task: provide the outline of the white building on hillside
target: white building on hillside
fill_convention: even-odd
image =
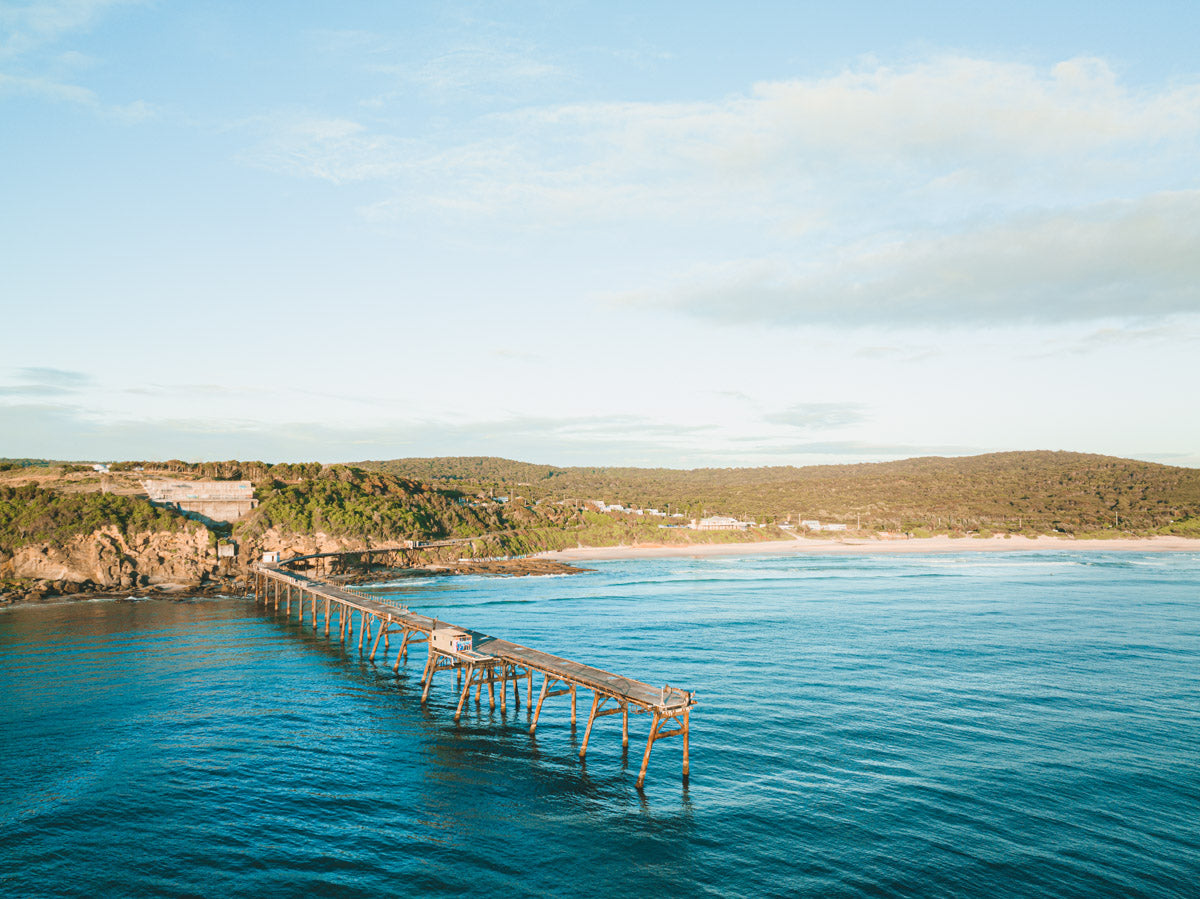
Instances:
[[[748,522],[743,522],[728,516],[711,516],[703,519],[693,520],[692,529],[705,531],[722,530],[746,530],[752,525]]]

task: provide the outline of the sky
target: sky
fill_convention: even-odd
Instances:
[[[1200,467],[1200,94],[1200,2],[1022,2],[471,3],[143,2],[132,0],[0,2],[0,456],[79,459],[236,459],[348,461],[405,457],[494,455],[553,465],[710,466],[803,465],[1037,449],[1091,452]]]

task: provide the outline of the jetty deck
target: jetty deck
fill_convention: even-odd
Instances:
[[[643,786],[653,746],[657,740],[680,735],[682,743],[682,773],[685,784],[689,775],[689,712],[695,704],[694,693],[668,685],[659,687],[414,612],[404,606],[344,585],[337,585],[280,567],[309,557],[299,557],[282,562],[261,564],[257,569],[254,583],[256,599],[291,617],[294,602],[299,620],[317,630],[323,624],[325,636],[330,637],[335,626],[340,642],[353,641],[357,616],[358,652],[374,662],[382,642],[384,664],[389,657],[391,640],[398,639],[393,671],[398,672],[412,645],[425,643],[428,652],[421,680],[423,704],[427,699],[436,673],[455,671],[460,692],[455,718],[457,722],[473,686],[477,703],[485,686],[493,710],[498,692],[502,711],[506,711],[508,691],[512,688],[514,705],[520,705],[520,682],[526,682],[526,701],[531,707],[530,735],[534,734],[546,699],[569,694],[572,726],[577,722],[577,691],[590,691],[592,702],[579,756],[584,759],[595,719],[608,715],[622,714],[622,746],[629,746],[629,714],[646,714],[653,718],[636,784]],[[459,631],[473,635],[473,650],[461,652],[438,645],[434,632]],[[543,677],[540,691],[534,707],[534,675]],[[671,730],[662,729],[666,722],[675,722]]]

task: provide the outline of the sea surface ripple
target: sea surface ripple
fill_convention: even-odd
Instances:
[[[569,578],[444,578],[376,587],[421,612],[639,679],[695,689],[689,785],[681,784],[678,738],[656,744],[644,793],[633,788],[649,720],[632,716],[630,748],[622,752],[619,716],[598,719],[584,764],[577,757],[590,696],[581,692],[579,725],[571,727],[567,696],[549,699],[532,739],[526,697],[506,714],[472,703],[457,726],[450,678],[435,682],[428,705],[420,704],[421,649],[396,676],[383,664],[241,598],[80,602],[12,607],[0,613],[0,896],[250,895],[779,896],[1198,896],[1200,880],[1200,555],[1049,552],[1005,555],[752,557],[599,562],[595,573]]]

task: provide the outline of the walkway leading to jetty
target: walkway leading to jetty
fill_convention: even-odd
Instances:
[[[526,681],[526,702],[533,704],[534,675],[542,675],[541,687],[532,716],[529,734],[534,735],[547,698],[570,695],[572,726],[577,722],[577,694],[580,689],[591,692],[592,701],[579,755],[584,759],[595,719],[608,715],[622,714],[622,747],[629,746],[629,713],[653,716],[636,785],[641,790],[655,741],[674,736],[682,737],[682,777],[686,784],[689,774],[689,712],[695,704],[694,693],[667,685],[661,688],[488,635],[475,634],[470,650],[455,639],[468,637],[467,630],[414,612],[403,606],[346,586],[338,586],[282,568],[310,557],[299,557],[278,563],[258,565],[254,581],[255,597],[276,612],[281,608],[290,619],[294,605],[300,623],[310,621],[314,633],[323,622],[323,635],[331,637],[336,619],[337,640],[352,645],[357,615],[358,652],[374,663],[382,642],[384,665],[388,662],[391,638],[399,639],[392,671],[398,673],[411,645],[424,643],[428,651],[422,675],[422,704],[426,701],[436,673],[455,671],[460,692],[454,719],[457,723],[473,686],[477,703],[486,684],[491,709],[495,710],[498,691],[502,713],[507,711],[507,691],[511,684],[515,709],[520,705],[520,681]],[[675,727],[662,729],[670,721]]]

